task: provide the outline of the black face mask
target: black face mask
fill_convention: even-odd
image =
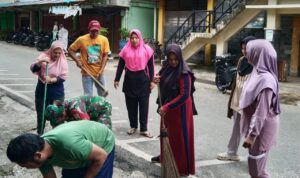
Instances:
[[[238,73],[240,76],[244,76],[250,74],[252,72],[253,68],[253,67],[252,65],[248,63],[248,61],[246,57],[244,57],[241,61],[239,66],[238,69]]]

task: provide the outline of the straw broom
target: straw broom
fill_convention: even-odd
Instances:
[[[164,120],[164,116],[161,116],[161,124],[162,124],[160,136],[162,141],[162,149],[163,156],[161,162],[161,177],[164,178],[180,178],[180,177],[176,163],[174,157],[169,141],[168,136],[168,132],[166,126],[165,128]],[[160,106],[162,106],[161,96],[160,92],[160,88],[158,84],[158,94]]]

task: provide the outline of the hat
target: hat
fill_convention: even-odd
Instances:
[[[96,30],[98,30],[99,32],[100,27],[101,27],[99,22],[96,20],[92,20],[91,22],[90,20],[88,27],[89,31]]]

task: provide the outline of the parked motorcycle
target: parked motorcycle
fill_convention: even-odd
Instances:
[[[19,31],[13,35],[12,40],[14,43],[15,44],[22,44],[23,40],[25,40],[25,39],[31,32],[29,28],[30,27],[22,27],[20,31]]]
[[[26,38],[22,41],[22,45],[33,47],[36,45],[34,43],[36,34],[35,33],[31,31],[31,32],[27,34]]]
[[[37,50],[42,51],[46,50],[46,49],[50,48],[51,43],[52,39],[52,35],[46,34],[42,36],[38,38],[37,37],[36,46]]]
[[[145,44],[148,44],[154,51],[154,57],[155,61],[159,61],[164,60],[164,53],[162,49],[162,44],[158,43],[160,42],[154,39],[144,39]]]
[[[236,63],[236,56],[228,54],[227,54],[220,56],[216,57],[214,61],[216,74],[215,81],[216,86],[218,90],[224,93],[226,93],[227,90],[231,90],[231,88],[235,78],[237,70]]]
[[[14,41],[12,40],[15,33],[13,32],[9,32],[6,37],[5,41],[8,43],[10,43]]]

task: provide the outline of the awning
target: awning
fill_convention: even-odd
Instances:
[[[6,7],[23,6],[37,5],[50,4],[57,4],[70,3],[83,2],[86,0],[32,0],[30,1],[25,1],[10,3],[0,3],[0,8]]]

